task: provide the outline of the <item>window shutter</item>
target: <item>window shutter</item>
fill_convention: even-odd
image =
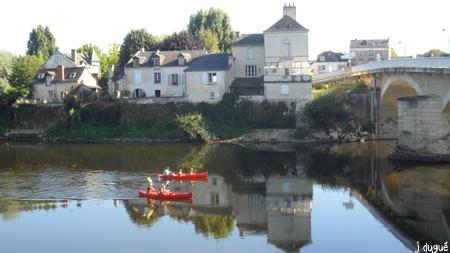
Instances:
[[[168,74],[168,80],[167,78],[168,82],[168,85],[171,85],[173,83],[171,82],[172,80],[171,81],[172,77],[171,74]]]
[[[223,78],[223,74],[221,72],[217,72],[217,83],[219,84],[223,84],[224,82]]]
[[[203,84],[207,84],[208,82],[208,73],[206,72],[201,73],[203,74],[202,78],[202,82]]]

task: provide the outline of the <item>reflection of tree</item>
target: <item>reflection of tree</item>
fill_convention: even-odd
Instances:
[[[260,173],[267,177],[272,174],[285,175],[290,168],[296,168],[296,158],[295,153],[291,152],[276,152],[255,150],[239,147],[237,147],[235,151],[235,155],[237,162],[239,165],[238,169],[240,174],[244,176],[251,176]]]
[[[3,216],[3,220],[12,220],[18,218],[20,212],[29,212],[37,210],[43,210],[45,211],[55,209],[57,208],[57,201],[35,200],[11,200],[5,199],[0,201],[0,212]]]
[[[209,155],[217,146],[218,145],[207,144],[202,146],[200,150],[197,150],[197,148],[193,148],[185,157],[183,157],[182,161],[179,165],[179,167],[186,168],[193,168],[196,170],[203,170],[204,166],[205,163]]]
[[[158,219],[164,215],[162,209],[163,207],[159,205],[139,203],[133,203],[132,200],[125,200],[123,202],[125,209],[133,222],[134,223],[140,226],[147,227],[151,227]]]
[[[332,188],[339,188],[346,185],[346,177],[350,171],[350,169],[348,166],[349,162],[349,158],[335,155],[328,153],[315,153],[308,156],[306,162],[305,169],[306,175],[310,178],[323,185]]]
[[[200,216],[191,217],[191,221],[194,223],[196,232],[201,233],[206,237],[212,236],[215,238],[225,238],[231,235],[235,222],[235,218],[231,216],[227,215],[223,216],[224,215],[202,215]]]

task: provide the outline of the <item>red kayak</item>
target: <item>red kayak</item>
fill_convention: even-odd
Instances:
[[[182,193],[172,192],[165,194],[158,192],[149,192],[149,193],[142,191],[139,192],[139,197],[157,199],[171,200],[178,199],[183,199],[192,198],[192,193],[190,192],[186,193]]]
[[[203,180],[207,179],[208,175],[208,172],[204,172],[202,173],[197,173],[191,174],[187,173],[182,175],[177,174],[171,175],[164,175],[160,174],[159,177],[163,179],[167,179],[182,180]]]

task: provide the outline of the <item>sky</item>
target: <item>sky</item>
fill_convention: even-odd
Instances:
[[[0,27],[0,49],[9,51],[15,54],[25,54],[28,37],[31,30],[39,24],[48,25],[55,36],[57,45],[64,53],[87,43],[97,44],[105,51],[111,43],[121,43],[125,35],[132,29],[145,28],[154,35],[170,34],[185,29],[189,20],[189,16],[200,9],[219,8],[228,13],[233,29],[242,33],[261,33],[282,17],[282,6],[286,3],[294,3],[297,7],[297,21],[310,30],[309,35],[309,57],[314,60],[318,54],[327,50],[342,52],[349,52],[349,41],[356,38],[363,39],[390,38],[390,46],[395,49],[399,55],[408,55],[422,53],[432,48],[438,48],[449,52],[450,36],[450,0],[374,0],[370,1],[358,0],[250,0],[165,0],[161,1],[147,0],[106,1],[94,0],[79,0],[75,1],[53,0],[26,1],[22,0],[4,0],[1,4]]]

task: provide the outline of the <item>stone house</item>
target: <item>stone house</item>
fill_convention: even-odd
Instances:
[[[390,60],[390,54],[389,39],[373,39],[367,40],[365,39],[361,40],[355,39],[350,41],[350,47],[351,61],[353,66],[382,60]]]
[[[51,56],[47,60],[41,67],[41,69],[55,69],[58,65],[62,65],[67,68],[80,67],[85,67],[92,75],[92,76],[98,80],[101,76],[101,71],[100,60],[94,51],[91,53],[84,53],[86,52],[78,53],[77,54],[76,49],[72,49],[70,55],[57,51]]]
[[[63,65],[59,65],[55,68],[41,68],[37,73],[32,83],[33,91],[33,98],[43,102],[63,102],[64,97],[72,90],[81,85],[85,86],[93,90],[98,90],[101,88],[97,85],[97,81],[86,66],[80,67],[69,67],[67,68]]]
[[[350,67],[350,58],[349,56],[342,53],[336,53],[332,51],[325,51],[318,55],[316,61],[312,63],[313,76],[314,75],[316,76],[325,73],[333,72],[335,71],[344,70]]]
[[[118,92],[128,93],[130,98],[167,97],[186,97],[186,78],[184,70],[189,67],[194,60],[198,57],[208,53],[204,50],[168,51],[147,51],[141,50],[134,55],[123,69],[123,75],[121,69],[115,70],[118,74],[111,84],[109,89],[110,93],[116,93],[115,98]]]
[[[296,21],[296,6],[288,4],[283,7],[283,17],[261,34],[252,34],[239,36],[234,43],[232,49],[235,60],[235,69],[236,77],[231,86],[231,91],[239,95],[252,98],[256,96],[269,101],[302,104],[307,100],[311,98],[311,91],[312,85],[311,70],[308,58],[308,30]]]
[[[204,102],[211,103],[215,103],[221,100],[224,94],[230,91],[230,85],[234,78],[234,73],[231,69],[233,62],[233,57],[228,54],[206,54],[208,55],[203,55],[194,60],[190,66],[185,70],[186,78],[186,87],[187,101],[195,103]]]

